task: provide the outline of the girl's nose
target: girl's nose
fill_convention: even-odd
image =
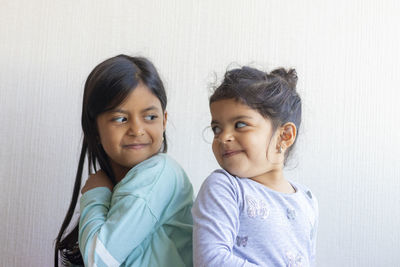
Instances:
[[[144,130],[140,123],[135,122],[131,122],[128,132],[128,135],[136,136],[140,136],[144,135]]]
[[[234,140],[234,137],[232,133],[228,131],[225,131],[220,134],[220,138],[219,138],[221,143],[225,143],[223,144],[230,142]]]

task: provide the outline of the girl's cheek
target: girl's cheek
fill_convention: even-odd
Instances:
[[[212,144],[212,150],[214,155],[216,155],[216,145],[215,141],[216,143],[215,139]]]

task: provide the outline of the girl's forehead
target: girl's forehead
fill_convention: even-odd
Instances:
[[[214,102],[210,104],[210,109],[211,113],[215,112],[218,113],[222,113],[220,112],[227,113],[242,112],[258,112],[247,105],[235,99],[222,99],[224,100],[219,100]]]
[[[161,101],[159,99],[147,86],[143,84],[139,84],[136,88],[132,90],[132,92],[128,94],[126,98],[116,107],[121,108],[147,108],[151,106],[155,107],[159,109],[162,109],[161,105]]]
[[[236,118],[241,117],[252,119],[259,119],[263,118],[261,114],[256,110],[241,102],[234,99],[225,99],[223,100],[219,100],[212,103],[211,102],[210,109],[213,120],[231,120]]]

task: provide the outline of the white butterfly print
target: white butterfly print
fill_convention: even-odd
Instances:
[[[260,199],[256,199],[252,197],[248,196],[246,196],[247,208],[247,213],[250,218],[254,218],[259,217],[262,219],[266,219],[269,215],[269,211],[268,206],[266,202]]]

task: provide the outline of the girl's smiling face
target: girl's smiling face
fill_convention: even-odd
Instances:
[[[265,173],[282,170],[282,162],[275,157],[276,153],[277,138],[278,134],[275,134],[271,121],[262,116],[259,112],[234,99],[225,99],[216,101],[211,103],[210,108],[212,118],[211,127],[214,133],[214,138],[212,146],[214,154],[220,166],[232,174],[241,177],[253,178],[262,177]]]
[[[159,152],[163,141],[163,133],[166,125],[167,113],[163,112],[160,101],[150,90],[148,87],[140,83],[126,98],[119,106],[109,111],[100,114],[97,118],[97,125],[101,144],[109,158],[112,167],[118,181],[121,180],[128,170],[139,163]]]

